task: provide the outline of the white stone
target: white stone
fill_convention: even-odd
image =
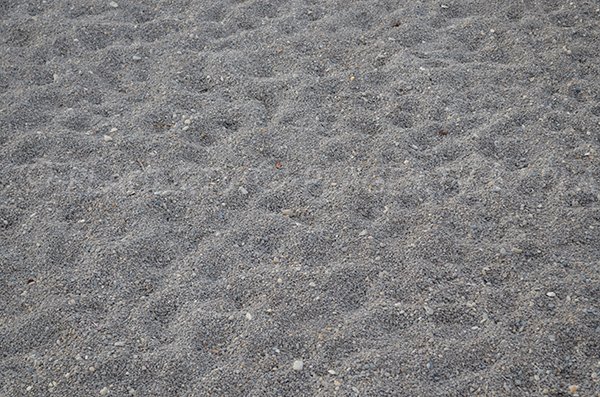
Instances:
[[[303,370],[304,365],[302,360],[295,360],[293,363],[293,368],[295,371],[299,371]]]

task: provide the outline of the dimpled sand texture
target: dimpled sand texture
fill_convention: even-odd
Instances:
[[[600,4],[592,0],[366,0],[221,0],[0,0],[0,396],[141,396],[597,396],[600,389]]]

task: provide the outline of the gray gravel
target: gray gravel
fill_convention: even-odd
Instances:
[[[598,396],[600,385],[600,9],[596,0],[307,1],[76,0],[0,0],[0,396],[557,396]]]

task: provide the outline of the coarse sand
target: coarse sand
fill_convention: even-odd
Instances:
[[[41,396],[295,396],[511,396],[600,397],[600,3],[595,0],[218,0],[0,0],[0,397]]]

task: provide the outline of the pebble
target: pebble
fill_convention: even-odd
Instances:
[[[112,7],[115,8],[119,7],[119,6],[116,2],[112,1],[108,4]]]
[[[367,235],[368,231],[366,230],[362,230],[359,234],[359,236],[363,236]]]
[[[304,366],[304,364],[302,360],[295,360],[293,363],[293,368],[295,371],[299,371],[303,370]]]
[[[140,56],[134,55],[132,58],[133,60],[138,61],[142,59]]]
[[[328,370],[328,373],[332,375],[336,375],[338,373],[334,370]]]
[[[239,190],[239,192],[243,195],[247,195],[248,193],[247,189],[243,188],[245,187],[240,186],[238,190]]]
[[[427,315],[431,315],[434,314],[434,310],[428,306],[424,306],[424,309]]]
[[[246,313],[245,318],[248,320],[252,320],[253,316],[252,317],[251,313],[247,312],[249,313]]]
[[[292,216],[294,213],[295,212],[291,209],[284,209],[281,211],[282,215],[287,216]]]
[[[556,293],[551,291],[549,292],[548,292],[545,294],[549,297],[555,297],[556,295]]]
[[[122,347],[125,346],[125,342],[123,341],[118,341],[114,343],[114,346],[118,347]]]
[[[104,137],[103,138],[105,142],[109,142],[114,140],[113,139],[112,137],[108,135],[104,135]]]
[[[110,392],[109,391],[108,387],[105,387],[100,390],[100,395],[106,395]]]

